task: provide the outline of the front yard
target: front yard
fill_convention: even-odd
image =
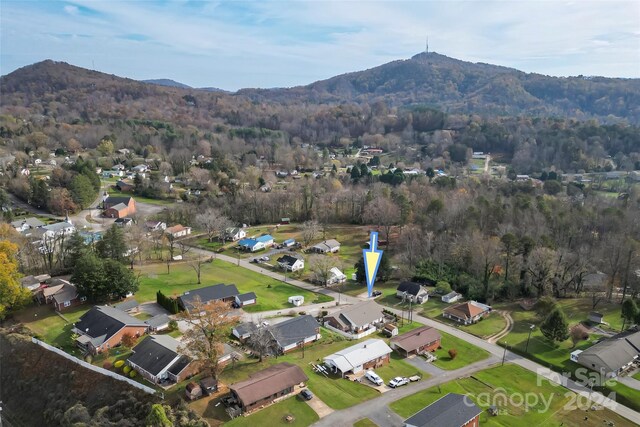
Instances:
[[[319,420],[318,416],[312,408],[298,396],[293,396],[246,417],[241,416],[225,423],[224,426],[254,426],[259,427],[294,426],[305,427],[310,425]],[[293,417],[292,421],[285,420],[287,416]]]
[[[439,331],[442,337],[441,344],[442,348],[435,351],[434,354],[438,359],[432,363],[439,368],[447,370],[454,370],[485,359],[489,357],[489,353],[459,338],[453,336],[442,331]],[[448,351],[454,348],[457,352],[457,356],[453,359],[449,356]]]
[[[404,418],[409,417],[425,407],[449,393],[467,394],[483,411],[480,417],[480,426],[529,426],[533,425],[546,426],[599,426],[603,425],[632,426],[630,422],[607,409],[592,411],[584,411],[592,406],[579,399],[575,401],[575,395],[544,380],[538,382],[535,374],[516,365],[506,364],[475,373],[473,376],[446,383],[417,393],[399,400],[391,404],[390,408]],[[496,405],[499,412],[498,416],[492,416],[485,410],[492,405]],[[572,403],[583,404],[578,408],[571,407]]]
[[[141,273],[140,280],[140,290],[135,294],[139,302],[150,301],[155,301],[157,290],[162,291],[166,296],[177,297],[186,291],[220,283],[235,284],[241,293],[253,291],[257,296],[257,304],[245,307],[245,311],[254,312],[273,310],[285,310],[294,306],[288,303],[288,296],[301,295],[305,298],[305,304],[313,304],[333,301],[331,297],[307,291],[265,276],[247,269],[219,260],[203,265],[201,275],[202,283],[198,286],[196,275],[192,268],[186,263],[174,263],[171,267],[170,274],[166,274],[166,265],[162,264],[149,265],[136,269]]]

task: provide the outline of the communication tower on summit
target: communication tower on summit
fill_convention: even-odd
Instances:
[[[429,51],[429,49],[428,36],[426,38],[426,46],[425,53],[428,53]]]

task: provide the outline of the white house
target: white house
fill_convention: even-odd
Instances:
[[[191,227],[187,227],[180,225],[182,224],[177,224],[177,225],[170,227],[169,227],[165,229],[165,233],[170,235],[174,238],[178,238],[186,236],[191,234]]]
[[[441,297],[441,301],[447,303],[452,303],[456,302],[462,298],[462,295],[454,291],[451,292]]]
[[[337,352],[324,358],[324,363],[333,373],[340,373],[343,377],[349,373],[357,373],[367,369],[374,369],[380,367],[389,362],[389,358],[392,350],[382,339],[369,339]]]
[[[304,269],[304,259],[293,256],[288,254],[278,258],[277,261],[280,267],[288,271],[292,272]]]
[[[329,277],[328,277],[326,285],[334,285],[332,284],[342,283],[346,281],[346,275],[342,272],[336,267],[334,267],[329,270]]]
[[[236,227],[230,227],[232,228],[227,228],[224,233],[224,236],[225,240],[237,241],[246,237],[246,232],[244,229]]]
[[[41,229],[44,230],[43,238],[51,238],[63,236],[69,236],[73,234],[76,229],[70,221],[63,221],[60,222],[43,226]]]
[[[340,244],[337,240],[329,239],[315,245],[310,249],[314,252],[321,253],[333,253],[338,252],[340,248]]]
[[[288,298],[288,301],[289,303],[294,305],[295,306],[300,306],[304,304],[304,297],[302,296],[292,296]]]
[[[257,295],[253,292],[247,292],[249,293],[240,294],[235,296],[235,300],[234,301],[237,306],[238,307],[242,307],[248,305],[256,304],[257,300]]]

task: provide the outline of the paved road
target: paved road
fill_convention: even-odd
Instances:
[[[506,361],[516,364],[544,378],[553,383],[561,385],[568,389],[612,410],[628,420],[640,425],[640,413],[607,398],[600,393],[591,391],[586,387],[564,377],[537,363],[509,351],[495,344],[490,343],[452,326],[415,314],[413,320],[434,327],[466,341],[489,352],[493,356],[484,361],[473,364],[459,370],[446,373],[440,377],[435,377],[403,389],[396,390],[346,410],[336,411],[316,424],[320,426],[346,425],[345,421],[353,422],[374,412],[375,408],[379,410],[391,402],[414,392],[454,379],[451,375],[455,372],[456,378],[469,375],[478,370],[484,369],[504,357]],[[278,280],[283,280],[284,275],[266,270],[247,261],[201,249],[193,248],[192,251],[208,256],[214,256],[221,260],[235,264]],[[294,279],[288,279],[287,282],[304,289],[334,297],[336,301],[340,297],[342,303],[352,304],[362,301],[362,299],[344,294],[340,294],[330,289],[322,288]],[[402,314],[400,310],[384,307],[398,314]],[[355,410],[362,407],[367,409],[362,412]],[[334,422],[325,423],[328,418]]]
[[[452,380],[469,376],[475,372],[489,367],[500,360],[496,357],[491,357],[487,359],[453,371],[446,371],[443,375],[416,382],[403,387],[391,390],[375,398],[341,411],[336,411],[312,425],[318,427],[351,426],[355,421],[366,417],[371,419],[380,426],[399,427],[403,425],[401,418],[388,409],[388,405],[397,400],[434,386],[448,382]]]

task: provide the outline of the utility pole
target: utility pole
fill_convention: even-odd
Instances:
[[[534,324],[531,324],[529,330],[530,328],[527,341],[525,349],[525,353],[527,353],[528,349],[529,342],[531,335],[532,331],[534,330],[535,326]]]
[[[505,362],[506,356],[507,347],[507,343],[505,340],[504,345],[505,345],[504,350],[502,361],[502,365],[500,366],[503,366]]]

